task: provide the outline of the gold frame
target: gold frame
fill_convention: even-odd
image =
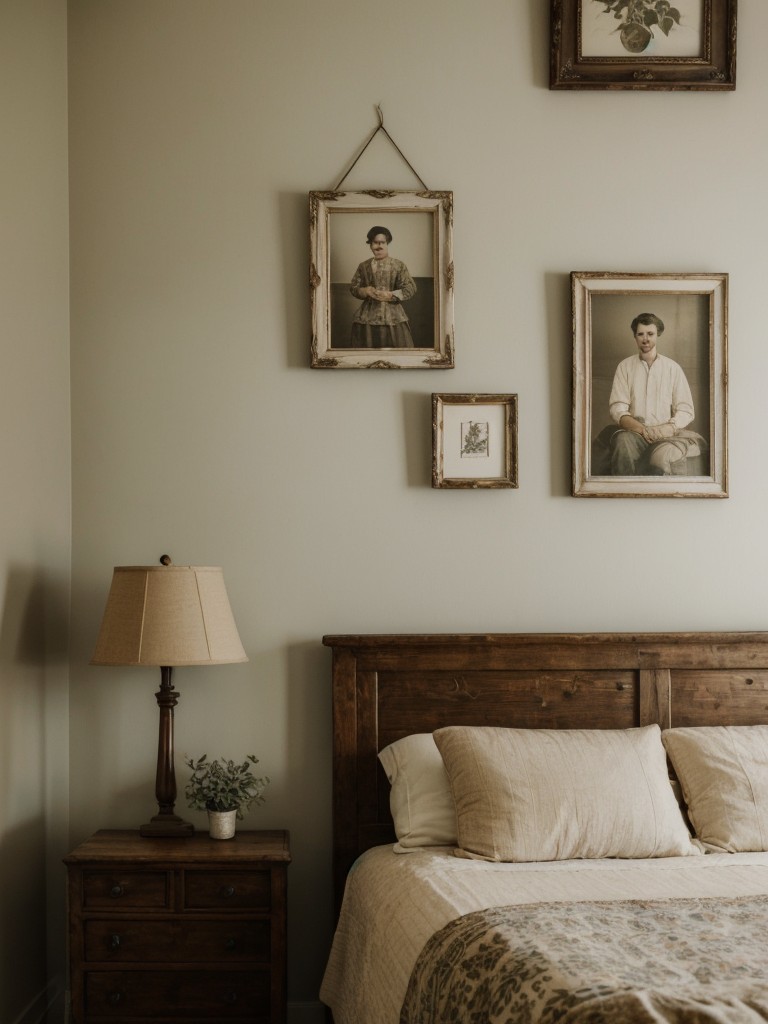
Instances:
[[[370,190],[358,192],[314,191],[309,193],[310,229],[310,281],[312,326],[311,367],[325,369],[447,369],[454,367],[453,266],[452,236],[453,218],[453,193],[449,191],[405,191]],[[338,316],[336,307],[348,298],[348,285],[357,259],[362,256],[365,228],[377,223],[387,224],[393,220],[406,226],[416,216],[423,218],[418,232],[422,237],[421,261],[428,273],[421,279],[431,281],[431,292],[419,294],[430,329],[422,336],[430,342],[415,348],[354,348],[334,342],[334,321]],[[354,224],[361,252],[353,257],[345,252],[347,276],[340,275],[338,264],[342,247],[334,242],[333,235],[344,239],[348,223]],[[332,281],[334,274],[339,274],[338,282]]]
[[[736,46],[737,0],[702,0],[699,54],[675,55],[674,45],[667,56],[663,52],[664,44],[680,31],[680,13],[675,6],[676,20],[669,18],[664,29],[660,29],[655,5],[647,10],[648,23],[638,27],[645,37],[641,40],[627,39],[620,55],[610,52],[612,48],[606,35],[606,55],[586,55],[582,30],[586,10],[582,6],[602,2],[606,28],[611,25],[610,36],[615,36],[614,23],[627,10],[626,6],[612,9],[610,0],[551,0],[550,90],[688,90],[721,91],[736,89]],[[660,48],[662,53],[632,52],[631,47],[642,45],[650,34],[647,46]]]
[[[432,488],[473,489],[518,488],[518,410],[516,394],[436,394],[432,395],[432,435],[433,441]],[[461,422],[462,410],[475,417],[485,409],[488,421],[471,421],[477,437],[473,450],[468,450],[465,427],[470,421]],[[466,455],[468,461],[461,466],[466,472],[457,472],[458,465]]]
[[[571,272],[573,342],[573,455],[572,494],[577,497],[727,497],[727,345],[728,275],[723,273],[653,274],[597,272]],[[694,393],[695,418],[690,425],[703,442],[698,457],[688,459],[672,476],[611,476],[609,464],[601,462],[612,432],[618,429],[607,412],[614,370],[620,360],[635,353],[630,325],[633,317],[643,312],[658,313],[670,329],[658,346],[681,365]]]

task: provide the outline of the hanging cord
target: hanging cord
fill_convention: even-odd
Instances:
[[[429,191],[428,187],[420,176],[413,167],[387,130],[384,125],[384,118],[381,106],[377,104],[376,109],[379,120],[379,124],[373,131],[368,138],[359,153],[345,173],[336,185],[333,191],[338,191],[340,187],[349,175],[354,167],[360,159],[365,151],[378,133],[382,131],[386,136],[426,191]]]

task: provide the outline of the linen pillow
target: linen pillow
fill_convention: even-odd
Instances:
[[[578,858],[642,858],[695,854],[700,852],[692,841],[669,782],[665,753],[658,725],[626,730],[547,730],[482,727],[447,727],[433,733],[449,776],[457,812],[459,855],[495,861],[547,861]]]
[[[432,735],[427,733],[407,736],[386,747],[378,755],[391,786],[390,795],[390,807],[398,840],[394,847],[395,852],[406,852],[418,847],[440,845],[456,846],[457,840],[456,812],[445,767]]]
[[[680,781],[691,821],[698,839],[709,846],[729,852],[768,851],[768,725],[749,726],[709,726],[676,728],[664,731],[662,738],[671,762]]]

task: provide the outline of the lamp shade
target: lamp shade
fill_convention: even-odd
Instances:
[[[91,665],[141,665],[167,667],[244,662],[248,660],[240,640],[228,598],[221,567],[160,565],[156,566],[116,566]]]

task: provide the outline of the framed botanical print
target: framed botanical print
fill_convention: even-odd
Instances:
[[[433,449],[432,486],[436,488],[518,488],[517,429],[517,395],[485,394],[432,394],[432,425]]]
[[[580,497],[727,497],[727,274],[636,274],[575,272],[571,273],[573,340],[573,495]]]
[[[551,0],[550,89],[733,90],[736,82],[736,36],[737,0]]]
[[[454,367],[453,280],[452,230],[453,222],[453,193],[444,191],[374,191],[356,192],[310,192],[310,280],[312,326],[311,367],[327,369],[441,369]]]

